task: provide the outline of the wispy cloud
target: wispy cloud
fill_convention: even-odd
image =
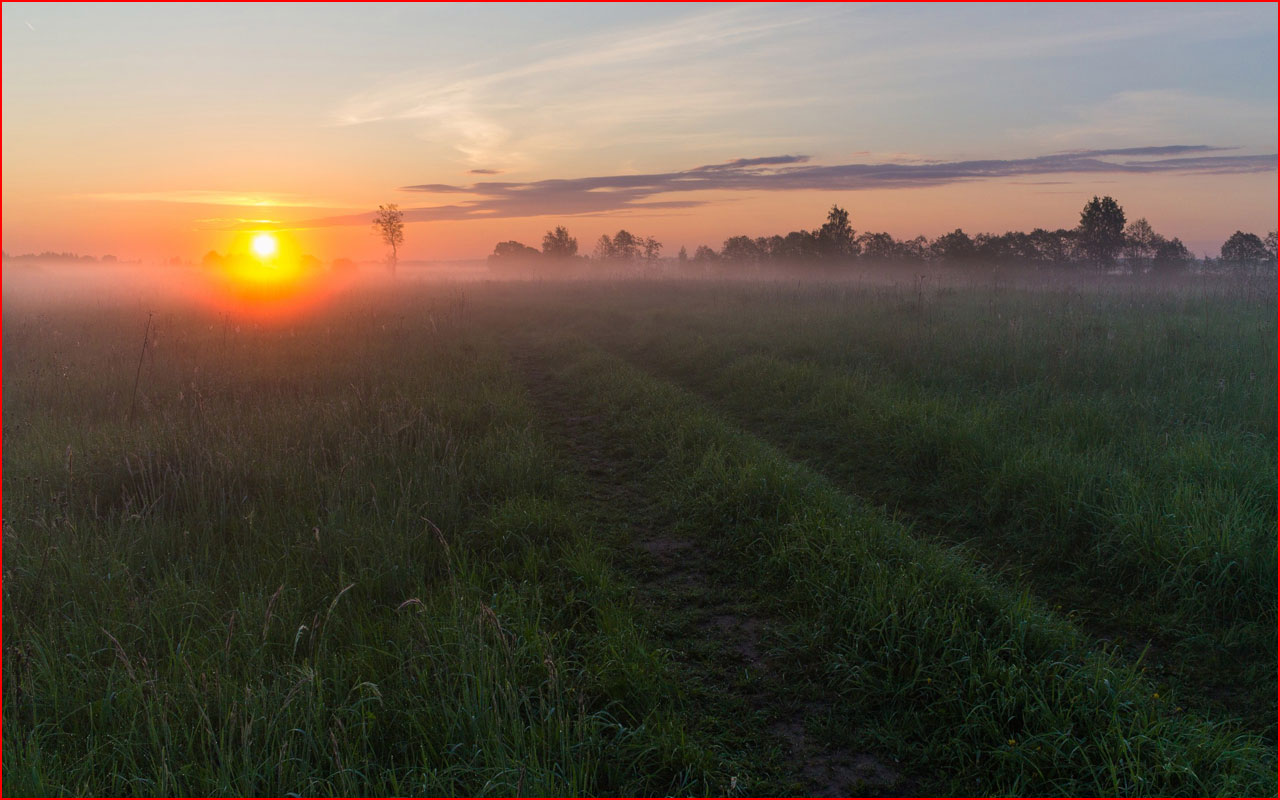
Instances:
[[[439,195],[467,195],[471,198],[457,203],[404,209],[406,221],[462,220],[484,218],[589,215],[662,211],[692,208],[712,202],[706,199],[655,199],[662,195],[718,191],[751,192],[814,190],[839,191],[929,187],[962,182],[1061,175],[1230,174],[1275,172],[1277,155],[1213,155],[1231,149],[1204,145],[1167,145],[1064,152],[1028,158],[949,161],[854,163],[831,165],[812,164],[809,155],[788,155],[739,159],[666,173],[611,175],[521,182],[487,181],[464,185],[431,183],[401,187],[403,191]],[[296,224],[300,227],[367,224],[369,214],[327,217]]]
[[[883,109],[907,103],[934,103],[941,114],[952,110],[949,98],[958,89],[946,77],[976,69],[1020,69],[992,64],[1028,62],[1196,32],[1206,36],[1237,35],[1250,15],[1235,7],[1161,7],[1157,14],[1107,8],[1004,15],[988,9],[943,13],[930,17],[874,6],[841,5],[808,7],[724,6],[658,22],[554,40],[486,60],[389,75],[336,105],[331,121],[346,126],[383,122],[404,122],[424,141],[477,167],[501,167],[509,173],[562,160],[566,153],[676,145],[686,152],[708,152],[689,137],[711,133],[721,146],[829,149],[840,135],[823,118],[859,119],[862,132],[883,130]],[[1070,145],[1076,137],[1057,123],[1025,153]],[[1091,140],[1105,144],[1140,142],[1163,134],[1148,129],[1137,137]],[[1033,102],[1025,118],[1038,121],[1058,108],[1037,109]],[[808,141],[789,143],[778,139],[806,130]],[[1186,107],[1170,103],[1164,113],[1175,117]],[[747,144],[746,136],[774,138]]]
[[[471,94],[504,86],[518,80],[566,74],[577,74],[614,65],[645,61],[661,54],[689,50],[705,56],[708,50],[763,37],[781,28],[805,24],[809,20],[803,17],[779,18],[746,13],[741,9],[722,9],[681,19],[668,21],[640,29],[548,43],[538,48],[526,63],[502,69],[486,69],[484,65],[474,65],[457,70],[451,75],[428,74],[403,77],[382,88],[363,92],[347,100],[336,112],[338,124],[353,125],[392,119],[438,119],[444,112],[456,110],[457,102]]]
[[[1026,146],[1071,147],[1087,143],[1092,146],[1148,141],[1157,138],[1190,138],[1262,142],[1275,140],[1277,128],[1277,111],[1274,97],[1264,101],[1205,95],[1174,89],[1120,91],[1096,103],[1062,108],[1062,119],[1038,124],[1011,133],[1012,141],[1022,141]]]
[[[284,208],[345,209],[354,207],[349,203],[330,201],[294,194],[284,193],[230,192],[215,190],[169,190],[165,191],[93,193],[78,195],[85,198],[118,202],[152,202],[223,206]]]
[[[644,26],[545,43],[515,56],[516,64],[477,63],[450,70],[393,76],[381,87],[356,94],[339,105],[334,114],[336,124],[347,126],[389,121],[414,121],[423,139],[446,142],[468,162],[479,165],[500,164],[507,169],[528,166],[547,154],[570,151],[588,141],[619,141],[641,128],[658,137],[667,125],[693,130],[697,123],[744,107],[783,106],[805,102],[797,97],[763,99],[756,82],[740,70],[725,68],[726,61],[744,57],[740,45],[763,42],[784,29],[798,29],[812,22],[810,15],[746,7],[729,7]],[[725,74],[735,74],[737,81],[724,81]]]
[[[1063,155],[1086,155],[1098,157],[1111,156],[1183,156],[1195,153],[1204,153],[1228,151],[1235,148],[1202,145],[1174,145],[1170,146],[1156,146],[1066,151]]]
[[[280,229],[282,225],[281,221],[272,219],[260,219],[236,217],[215,217],[195,220],[196,228],[200,230],[223,231],[237,231],[249,229]]]

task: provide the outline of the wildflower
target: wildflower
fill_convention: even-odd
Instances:
[[[1012,738],[1011,738],[1007,740],[1007,745],[1012,746],[1016,745],[1016,740]]]
[[[1152,694],[1152,698],[1157,700],[1161,697],[1160,696],[1158,692]]]

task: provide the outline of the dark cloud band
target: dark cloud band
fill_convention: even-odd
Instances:
[[[709,200],[651,200],[654,196],[693,191],[854,191],[872,189],[926,187],[962,182],[1032,176],[1074,174],[1240,174],[1276,171],[1276,155],[1210,155],[1228,149],[1203,145],[1175,145],[1066,152],[1028,158],[916,163],[859,163],[836,165],[813,165],[807,155],[790,155],[739,159],[675,172],[554,179],[529,182],[480,181],[466,186],[443,184],[420,184],[401,187],[403,191],[434,194],[466,194],[476,198],[458,203],[405,209],[405,221],[455,220],[541,216],[564,216],[696,207]],[[369,223],[368,214],[322,218],[301,224],[301,228]]]

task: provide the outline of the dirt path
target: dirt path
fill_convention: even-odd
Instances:
[[[1277,734],[1275,702],[1260,702],[1257,688],[1225,669],[1219,651],[1196,659],[1177,636],[1126,611],[1126,596],[1091,585],[1063,580],[1056,564],[1037,563],[1035,555],[1016,551],[984,539],[977,531],[942,522],[931,509],[902,503],[900,498],[882,493],[866,494],[842,467],[807,453],[784,433],[735,411],[705,385],[673,371],[660,369],[654,362],[617,346],[605,345],[604,350],[635,367],[679,386],[725,417],[731,423],[776,448],[791,459],[827,477],[835,486],[890,509],[894,517],[909,525],[916,536],[964,546],[983,565],[1002,580],[1037,597],[1046,606],[1072,614],[1075,624],[1087,635],[1107,648],[1113,648],[1132,664],[1140,661],[1152,682],[1177,688],[1181,702],[1188,708],[1211,717],[1240,719],[1257,733],[1274,742]]]
[[[576,409],[537,352],[523,351],[512,356],[516,370],[524,379],[545,432],[583,477],[583,492],[601,528],[619,537],[623,566],[636,581],[638,604],[652,614],[656,629],[687,674],[695,676],[694,696],[722,709],[739,709],[749,722],[744,727],[748,750],[775,753],[781,781],[792,791],[811,796],[905,796],[917,793],[917,786],[896,767],[874,754],[831,745],[813,732],[830,723],[832,702],[812,695],[813,686],[798,690],[788,686],[782,667],[770,653],[770,640],[780,621],[750,601],[750,590],[735,591],[734,578],[700,542],[678,533],[644,486],[644,465],[611,440],[600,419]],[[756,794],[759,788],[744,786],[746,792]]]

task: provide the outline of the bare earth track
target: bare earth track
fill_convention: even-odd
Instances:
[[[599,420],[576,409],[551,370],[550,362],[531,350],[516,352],[512,359],[524,381],[544,430],[582,479],[583,500],[593,509],[597,525],[618,542],[624,567],[635,580],[638,605],[648,612],[682,670],[695,677],[694,693],[709,704],[742,714],[753,723],[745,727],[745,749],[771,753],[783,789],[812,796],[902,796],[918,794],[918,786],[885,758],[829,743],[816,733],[829,719],[830,699],[794,691],[782,675],[784,668],[770,652],[770,635],[780,622],[770,611],[745,600],[750,592],[735,592],[734,580],[697,541],[672,530],[659,505],[645,490],[643,466],[613,445]],[[754,795],[759,789],[751,786],[741,788]]]

